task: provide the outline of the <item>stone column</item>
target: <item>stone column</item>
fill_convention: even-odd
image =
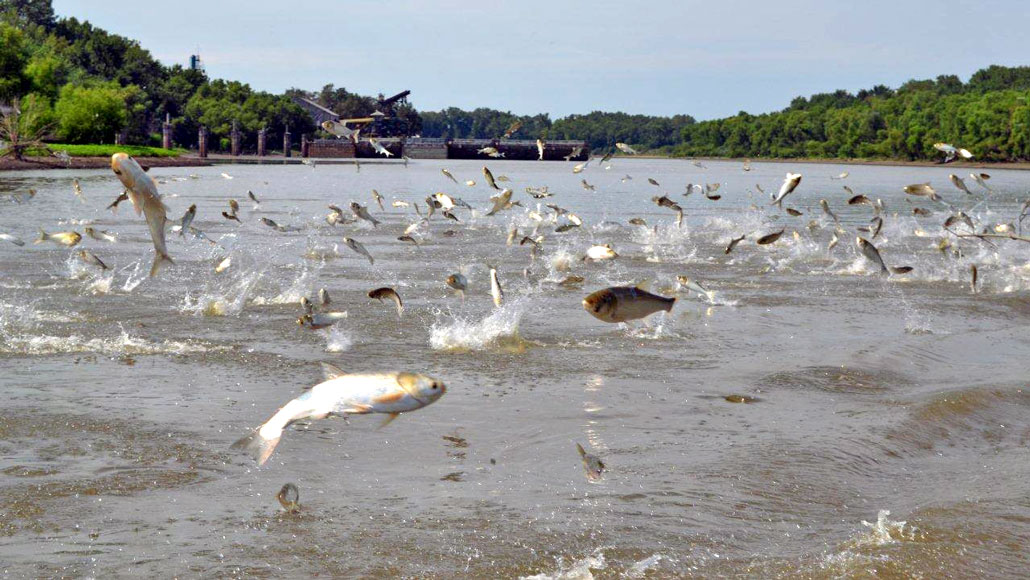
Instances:
[[[117,132],[114,136],[114,144],[117,145],[124,145],[125,138],[123,133],[121,132]]]
[[[266,142],[267,136],[265,127],[258,131],[257,140],[257,152],[258,156],[262,157],[266,155]]]
[[[306,135],[302,135],[301,146],[301,154],[302,158],[307,158],[309,155],[309,148],[310,142],[307,138]]]
[[[291,158],[291,134],[289,131],[288,124],[285,127],[283,138],[283,151],[284,157]]]
[[[166,114],[166,119],[162,126],[162,147],[165,149],[172,149],[172,125],[170,122],[170,114]]]
[[[238,128],[236,120],[234,120],[232,129],[231,134],[231,155],[235,157],[240,155],[241,149],[241,134]]]
[[[199,130],[198,141],[199,157],[204,158],[208,158],[208,145],[207,140],[208,136],[208,132],[206,128],[202,126]]]

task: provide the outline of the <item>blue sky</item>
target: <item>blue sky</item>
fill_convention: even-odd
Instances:
[[[852,91],[882,83],[894,87],[909,79],[956,73],[965,81],[971,73],[990,64],[1027,65],[1025,34],[1030,18],[1030,2],[1009,0],[866,0],[845,3],[832,0],[630,2],[577,2],[526,0],[511,2],[308,0],[302,2],[225,0],[158,2],[130,2],[107,0],[53,0],[56,14],[85,19],[106,30],[136,39],[164,64],[183,63],[198,49],[210,76],[246,82],[256,89],[279,92],[293,86],[315,91],[328,82],[360,94],[392,93],[411,88],[411,101],[421,110],[483,106],[525,114],[545,112],[554,117],[599,110],[662,115],[686,113],[705,120],[744,111],[758,113],[781,109],[795,96],[844,88]]]

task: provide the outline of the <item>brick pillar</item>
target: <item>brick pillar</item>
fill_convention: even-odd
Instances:
[[[289,133],[288,124],[285,128],[283,139],[283,151],[284,157],[291,158],[291,133]]]
[[[172,125],[170,122],[170,115],[166,113],[166,119],[162,126],[162,147],[165,149],[172,149]]]
[[[231,156],[239,156],[241,151],[241,134],[238,129],[236,120],[234,120],[231,135]]]
[[[301,144],[301,156],[306,159],[309,155],[309,148],[310,142],[307,138],[306,135],[302,135]]]
[[[208,143],[207,145],[208,132],[206,128],[202,126],[199,131],[198,140],[199,157],[204,158],[208,158]]]
[[[257,154],[262,157],[266,155],[266,142],[267,136],[265,127],[258,131],[257,140],[257,146],[258,150]]]

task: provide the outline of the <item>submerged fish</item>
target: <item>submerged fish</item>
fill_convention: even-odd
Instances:
[[[321,288],[318,293],[319,301],[322,306],[327,306],[331,303],[331,299],[329,294],[326,288]]]
[[[36,245],[45,241],[51,241],[65,246],[72,247],[78,244],[82,238],[81,234],[73,231],[52,233],[54,234],[48,234],[40,228],[38,237],[34,242]]]
[[[367,295],[371,298],[381,301],[385,299],[390,299],[394,301],[396,305],[398,316],[402,316],[403,312],[403,303],[399,295],[393,288],[387,287],[382,287],[369,291]]]
[[[231,257],[226,257],[217,264],[215,268],[215,273],[220,273],[231,267]]]
[[[342,320],[348,318],[348,314],[345,310],[341,312],[323,312],[319,313],[309,312],[299,318],[297,322],[299,326],[315,330],[326,328]]]
[[[0,240],[7,241],[17,246],[24,246],[25,242],[17,237],[10,234],[4,233],[0,233]]]
[[[129,197],[138,215],[144,214],[150,231],[156,255],[150,271],[150,276],[156,275],[162,261],[174,262],[167,253],[165,238],[166,207],[163,203],[152,178],[144,172],[137,162],[124,153],[117,153],[112,156],[111,168],[125,187]]]
[[[595,292],[587,296],[582,302],[585,310],[599,320],[611,323],[616,323],[643,318],[660,311],[670,312],[676,300],[675,298],[668,298],[653,294],[637,287],[610,287]]]
[[[297,421],[322,419],[334,415],[381,413],[390,415],[384,425],[401,413],[420,409],[438,400],[447,390],[441,381],[425,375],[405,372],[396,372],[373,374],[347,374],[337,367],[323,362],[324,382],[318,384],[280,408],[272,417],[253,432],[234,443],[231,448],[243,450],[255,458],[259,465],[264,464],[275,449],[286,427]]]
[[[586,476],[590,481],[599,481],[602,477],[603,472],[606,466],[597,456],[587,453],[585,449],[577,442],[576,447],[579,453],[585,470]]]

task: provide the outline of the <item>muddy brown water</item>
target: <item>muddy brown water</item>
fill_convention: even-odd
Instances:
[[[1011,577],[1027,573],[1030,536],[1030,396],[1027,392],[1030,243],[952,238],[941,230],[946,207],[901,193],[904,184],[928,182],[981,227],[1012,222],[1030,191],[1030,173],[993,170],[987,203],[952,188],[946,176],[957,169],[804,164],[802,185],[784,203],[804,213],[795,218],[769,208],[767,192],[778,190],[786,165],[706,162],[617,159],[574,176],[569,163],[487,162],[523,205],[491,217],[480,161],[346,165],[153,168],[174,220],[196,202],[198,227],[219,245],[168,232],[174,264],[146,279],[153,253],[145,225],[126,202],[115,215],[104,208],[122,191],[110,170],[0,173],[0,231],[25,239],[25,247],[0,242],[0,569],[6,576],[109,576],[702,577]],[[290,428],[269,462],[260,468],[228,446],[320,378],[320,360],[354,371],[411,370],[440,377],[449,390],[438,402],[379,429],[380,417],[323,420]],[[673,311],[628,325],[606,325],[585,313],[579,301],[592,290],[648,280],[654,292],[680,297]],[[889,266],[914,266],[911,274],[885,278],[858,252],[854,238],[873,215],[869,206],[847,206],[844,185],[886,204],[884,231],[873,240]],[[414,246],[396,239],[418,216],[391,201],[418,202],[438,190],[462,198],[478,210],[455,210],[460,224],[434,215]],[[348,318],[327,332],[298,328],[299,299],[325,288]],[[116,244],[86,239],[75,249],[32,243],[36,229],[83,232],[85,225],[118,233]],[[347,207],[352,200],[367,205],[381,224],[326,225],[327,203]],[[543,204],[552,202],[581,216],[584,226],[558,235]],[[404,316],[365,295],[377,286],[394,286],[405,301]],[[608,468],[600,482],[588,482],[575,443],[602,459]],[[539,254],[504,241],[512,227],[546,236]],[[286,481],[300,488],[300,514],[286,514],[274,497]],[[580,260],[589,245],[611,243],[621,257],[605,264]],[[683,274],[715,291],[714,305],[704,303],[677,286]],[[719,201],[682,196],[687,183],[721,183]],[[498,267],[507,302],[495,310],[489,294],[488,264]],[[665,193],[685,206],[684,227],[650,198]],[[824,197],[843,222],[839,245],[827,251],[834,224],[818,207]],[[443,281],[459,270],[471,281],[464,303]],[[84,247],[113,267],[103,274],[74,256]],[[375,258],[374,266],[341,243],[345,234],[362,242]],[[242,225],[221,218],[229,198],[240,200]],[[537,203],[523,190],[546,185],[556,195]],[[755,246],[757,236],[786,228],[775,245]],[[260,222],[263,216],[299,230],[278,233]],[[439,172],[442,167],[477,186],[456,186]],[[979,268],[978,294],[969,289],[971,264]],[[745,233],[749,237],[726,256],[727,241]],[[373,187],[386,197],[385,212],[371,199]],[[579,287],[558,284],[572,274],[585,278]],[[86,201],[74,197],[72,179],[79,178]],[[227,255],[233,266],[219,275],[213,269]],[[933,209],[931,217],[912,216],[912,207]]]

